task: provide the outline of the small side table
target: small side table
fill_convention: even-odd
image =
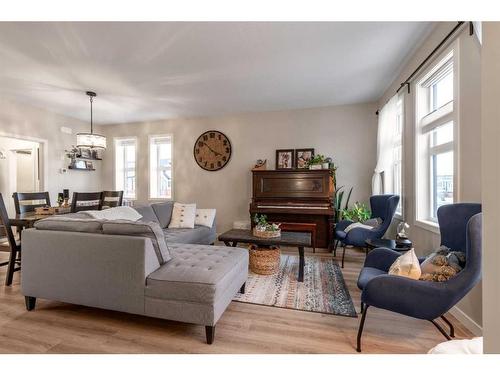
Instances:
[[[388,248],[395,251],[402,252],[410,250],[411,248],[406,247],[402,248],[400,247],[396,247],[396,241],[391,239],[366,239],[365,243],[369,249],[372,249],[380,247]]]

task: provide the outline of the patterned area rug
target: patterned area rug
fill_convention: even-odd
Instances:
[[[352,317],[357,316],[353,303],[338,264],[332,258],[312,257],[305,256],[304,283],[297,282],[299,256],[282,254],[279,273],[272,275],[260,275],[249,272],[249,277],[247,281],[245,294],[237,294],[234,300],[241,302],[315,312]]]

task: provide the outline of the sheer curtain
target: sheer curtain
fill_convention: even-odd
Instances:
[[[398,110],[397,108],[398,96],[396,93],[379,112],[377,140],[377,162],[372,179],[372,195],[384,194],[384,180],[383,175],[391,173],[394,161],[393,144],[397,128],[397,120]]]

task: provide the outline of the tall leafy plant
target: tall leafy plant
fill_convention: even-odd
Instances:
[[[361,203],[357,202],[352,206],[354,207],[348,208],[346,207],[342,212],[343,218],[355,222],[363,222],[371,218],[371,212],[368,208],[365,203]]]
[[[344,197],[345,191],[343,190],[345,186],[341,186],[335,190],[334,197],[334,205],[335,211],[334,218],[334,222],[337,223],[341,220],[342,220],[342,215],[343,211],[347,210],[353,187],[351,187],[347,195],[345,204],[343,204]]]

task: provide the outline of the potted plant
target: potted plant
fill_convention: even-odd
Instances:
[[[335,190],[334,197],[334,210],[335,208],[334,217],[334,224],[338,223],[342,219],[342,215],[343,211],[348,209],[348,207],[353,188],[354,187],[351,187],[348,193],[345,204],[343,204],[344,196],[345,192],[343,189],[343,185]]]
[[[253,230],[253,234],[257,237],[266,238],[271,238],[280,237],[281,233],[280,224],[272,223],[267,222],[267,216],[263,214],[261,215],[255,214],[254,219],[255,226]]]
[[[344,219],[349,220],[355,222],[363,222],[371,218],[371,212],[365,203],[362,203],[356,202],[352,208],[347,208],[343,210],[342,211],[342,216]]]
[[[311,158],[308,163],[308,166],[310,170],[323,169],[323,164],[325,161],[325,156],[321,154],[318,154]]]

